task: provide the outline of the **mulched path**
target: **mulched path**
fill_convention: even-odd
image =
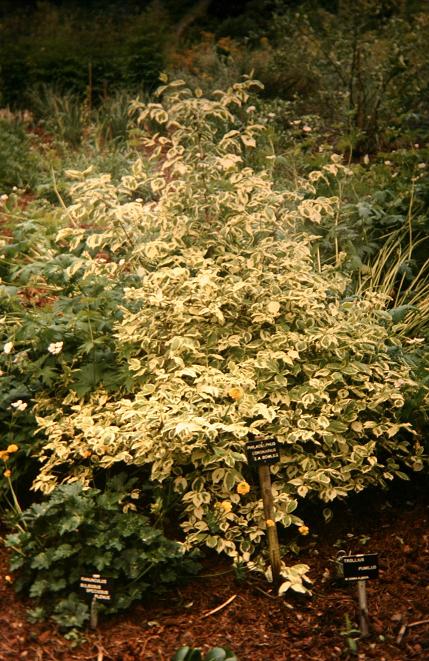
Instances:
[[[96,632],[84,631],[86,642],[76,647],[64,639],[52,623],[31,624],[26,620],[25,602],[17,597],[5,577],[8,573],[6,550],[0,549],[0,661],[27,659],[31,661],[168,661],[181,645],[199,646],[204,652],[213,646],[229,646],[242,661],[321,661],[344,659],[387,661],[429,660],[429,480],[422,478],[416,484],[398,484],[389,494],[370,493],[346,505],[338,505],[332,523],[322,524],[320,513],[306,514],[313,533],[301,539],[302,551],[298,560],[290,557],[290,563],[301,561],[310,565],[314,588],[312,599],[287,594],[285,598],[274,598],[267,583],[254,577],[239,580],[225,559],[214,557],[208,558],[200,575],[181,588],[159,598],[139,604],[124,615],[103,619]],[[350,552],[378,552],[380,559],[380,578],[367,583],[371,633],[367,640],[357,640],[357,652],[353,655],[345,632],[347,617],[356,627],[357,617],[356,586],[336,579],[335,558],[340,549]],[[209,613],[233,597],[232,601],[216,612]]]

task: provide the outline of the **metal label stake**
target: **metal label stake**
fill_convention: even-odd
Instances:
[[[90,625],[91,629],[96,629],[98,625],[98,612],[97,601],[97,597],[94,595],[91,601],[90,618]]]
[[[108,587],[108,580],[102,577],[98,574],[94,574],[91,576],[84,576],[80,578],[80,586],[87,594],[92,596],[90,610],[90,626],[92,629],[96,629],[98,625],[98,600],[109,601],[112,599]]]
[[[360,629],[363,637],[367,637],[369,634],[369,622],[367,601],[366,582],[365,580],[358,580],[357,583],[358,592],[359,610],[359,617]]]
[[[371,579],[378,578],[379,571],[378,560],[378,554],[374,553],[367,554],[345,555],[340,559],[343,567],[343,574],[345,581],[352,581],[357,582],[359,609],[359,620],[362,637],[367,637],[369,634],[369,621],[366,586],[366,581]]]

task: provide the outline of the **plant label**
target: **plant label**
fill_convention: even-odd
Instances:
[[[246,442],[246,449],[249,460],[256,465],[268,465],[278,463],[280,460],[280,455],[276,439],[261,439],[259,440],[254,440]]]
[[[80,588],[84,589],[87,594],[91,595],[93,599],[109,601],[111,598],[111,596],[107,586],[107,579],[102,577],[98,574],[94,574],[90,577],[80,577]]]
[[[347,581],[363,581],[371,579],[378,578],[379,569],[378,560],[378,554],[374,553],[368,554],[360,554],[344,556],[341,560],[343,565],[344,579]]]

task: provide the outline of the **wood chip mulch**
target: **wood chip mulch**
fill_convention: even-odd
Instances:
[[[288,557],[287,563],[304,562],[310,565],[314,589],[312,599],[288,594],[282,598],[275,597],[267,583],[256,577],[238,578],[226,558],[208,557],[200,574],[183,587],[161,597],[148,599],[123,615],[101,619],[97,631],[84,631],[85,642],[77,646],[66,640],[51,622],[32,624],[26,619],[26,601],[16,595],[10,582],[7,551],[0,545],[0,661],[142,661],[168,661],[180,646],[200,647],[203,652],[214,646],[229,646],[241,661],[322,661],[345,659],[388,661],[429,661],[429,479],[421,478],[416,485],[399,484],[388,494],[368,494],[352,503],[337,506],[332,523],[324,524],[319,514],[305,516],[312,533],[300,541],[303,550],[298,558]],[[356,639],[357,651],[346,633],[348,620],[354,628],[358,623],[356,584],[346,584],[336,577],[335,560],[339,549],[352,553],[379,552],[380,578],[367,583],[369,613],[371,630],[368,639]]]

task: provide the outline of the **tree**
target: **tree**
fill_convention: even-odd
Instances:
[[[357,154],[375,151],[383,141],[383,135],[388,127],[399,126],[408,113],[425,112],[421,90],[427,89],[427,67],[423,44],[427,42],[429,25],[427,8],[420,4],[415,12],[398,2],[381,3],[377,0],[358,0],[354,2],[339,2],[335,12],[306,4],[297,12],[279,11],[274,22],[275,41],[278,47],[274,60],[274,68],[283,69],[284,86],[289,96],[298,96],[306,110],[321,114],[333,124],[341,125],[347,130],[352,148]]]

